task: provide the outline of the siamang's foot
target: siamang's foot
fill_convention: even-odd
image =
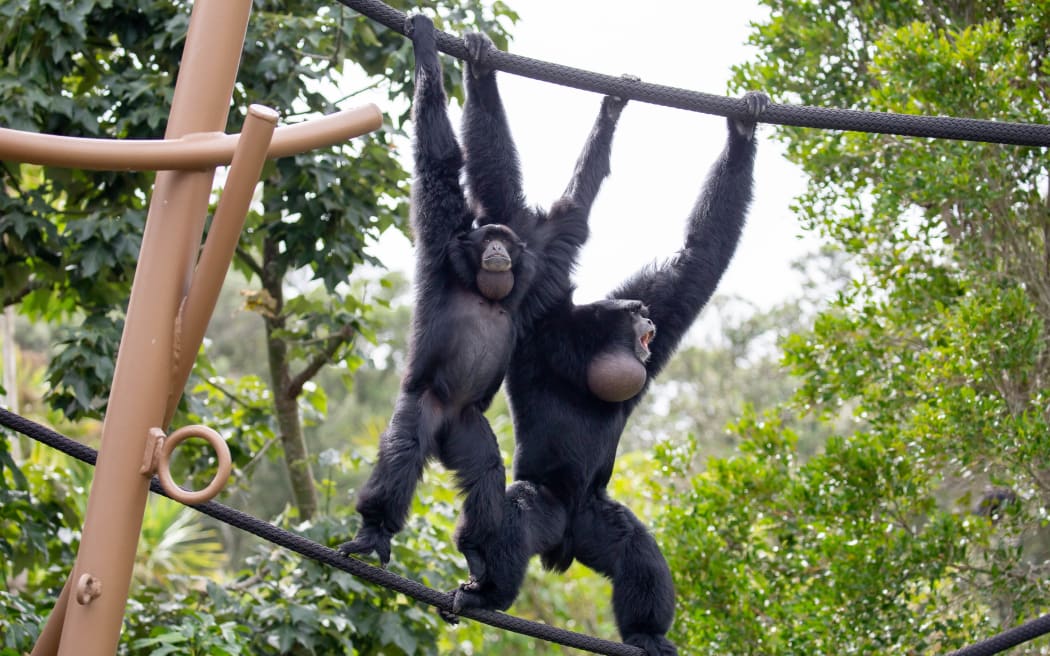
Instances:
[[[470,548],[460,548],[466,560],[469,574],[469,581],[460,587],[469,585],[476,589],[480,584],[477,582],[485,578],[487,571],[486,561],[478,550]]]
[[[341,544],[337,549],[341,553],[346,556],[353,554],[367,554],[374,551],[379,559],[381,566],[385,568],[390,559],[392,534],[380,525],[366,524],[361,527],[353,540]]]
[[[424,48],[432,48],[436,49],[436,39],[435,32],[432,20],[428,17],[422,14],[414,14],[406,18],[405,27],[405,34],[413,41],[415,48],[419,49]]]
[[[468,580],[455,589],[450,593],[453,598],[451,610],[439,609],[439,613],[443,620],[452,625],[458,624],[459,620],[458,614],[465,608],[475,608],[483,606],[483,598],[478,592],[480,589],[480,585],[472,575]]]
[[[731,119],[732,125],[737,134],[749,141],[753,138],[758,117],[762,114],[769,105],[771,101],[765,93],[756,91],[752,91],[745,94],[742,98],[745,102],[749,119]]]
[[[448,624],[453,626],[458,625],[459,621],[459,616],[455,612],[442,609],[438,609],[439,616]]]
[[[460,585],[457,589],[452,592],[453,596],[453,613],[458,614],[464,609],[479,608],[492,609],[497,607],[488,597],[481,592],[481,585],[473,578]]]
[[[624,107],[629,99],[616,96],[605,96],[603,99],[603,109],[608,117],[614,121],[618,119]],[[639,82],[640,78],[636,76],[628,74],[623,74],[620,78],[632,82]]]
[[[476,78],[481,78],[492,72],[492,68],[489,62],[491,53],[496,49],[492,41],[486,34],[479,32],[466,32],[462,38],[468,54],[467,60],[471,74]]]
[[[647,656],[678,656],[678,651],[676,646],[672,643],[662,634],[639,634],[632,634],[624,640],[625,643],[639,647],[645,650]]]

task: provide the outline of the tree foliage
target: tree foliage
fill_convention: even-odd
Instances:
[[[789,408],[827,422],[848,408],[858,429],[832,437],[822,451],[806,461],[799,457],[796,434],[781,424],[782,412],[747,414],[733,427],[742,442],[739,456],[710,462],[685,488],[686,501],[665,514],[665,532],[677,536],[670,558],[683,586],[679,631],[700,653],[886,653],[946,651],[1045,611],[1050,447],[1050,323],[1050,213],[1047,209],[1047,166],[1042,149],[784,128],[777,133],[811,181],[796,209],[800,220],[849,255],[857,275],[818,315],[812,328],[784,340],[785,362],[802,384]],[[1047,113],[1049,3],[1043,2],[813,2],[766,0],[771,16],[755,26],[751,39],[759,55],[736,71],[735,87],[766,89],[778,100],[833,107],[1043,122]],[[667,449],[662,461],[684,476],[689,453]]]

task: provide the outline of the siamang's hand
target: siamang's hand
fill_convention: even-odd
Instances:
[[[744,120],[738,119],[730,119],[732,127],[738,135],[749,141],[753,138],[758,117],[763,113],[770,103],[770,99],[764,92],[752,91],[745,94],[742,98],[745,101],[749,118]]]
[[[462,38],[468,54],[467,61],[471,75],[476,78],[484,77],[492,72],[492,68],[489,63],[490,53],[496,49],[492,41],[486,34],[479,32],[466,32]]]
[[[414,47],[417,51],[422,50],[436,50],[436,38],[433,23],[431,19],[422,14],[415,14],[407,17],[405,24],[405,32],[408,37],[412,39]]]
[[[603,110],[608,117],[614,121],[618,119],[628,99],[615,96],[604,96],[602,105]],[[628,74],[622,74],[621,78],[628,81],[635,82],[641,81],[639,77]]]

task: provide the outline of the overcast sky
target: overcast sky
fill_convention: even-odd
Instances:
[[[509,50],[516,54],[613,75],[629,73],[647,81],[724,95],[731,65],[746,61],[751,52],[746,43],[749,21],[761,19],[763,10],[751,1],[732,3],[689,0],[640,3],[623,0],[531,0],[509,4],[520,14]],[[723,147],[726,135],[725,118],[632,102],[623,110],[613,147],[611,172],[591,213],[591,238],[583,250],[577,274],[577,303],[599,299],[625,277],[648,262],[671,255],[681,246],[685,221],[710,166]],[[815,249],[815,239],[799,240],[800,231],[788,205],[803,188],[802,175],[782,158],[780,146],[771,139],[772,126],[760,126],[756,181],[756,199],[737,254],[718,291],[742,296],[763,308],[792,293],[799,280],[789,267],[791,259]],[[519,151],[529,203],[547,206],[562,193],[600,104],[600,96],[498,72],[501,91]],[[392,267],[410,270],[412,253],[406,238],[390,232],[373,251]],[[458,129],[458,110],[452,118]],[[776,101],[775,90],[765,90]]]

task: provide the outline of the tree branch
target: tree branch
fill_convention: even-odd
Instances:
[[[43,281],[36,279],[29,282],[17,291],[8,296],[3,296],[1,308],[16,304],[32,292],[45,286]]]
[[[235,251],[236,257],[259,277],[262,278],[263,273],[262,266],[253,258],[251,254],[246,251],[242,247],[238,246]]]
[[[286,391],[293,398],[300,394],[305,383],[314,377],[323,366],[329,362],[341,346],[350,340],[355,331],[351,324],[347,324],[337,333],[329,337],[327,347],[307,364],[305,368],[297,374],[291,377]]]

